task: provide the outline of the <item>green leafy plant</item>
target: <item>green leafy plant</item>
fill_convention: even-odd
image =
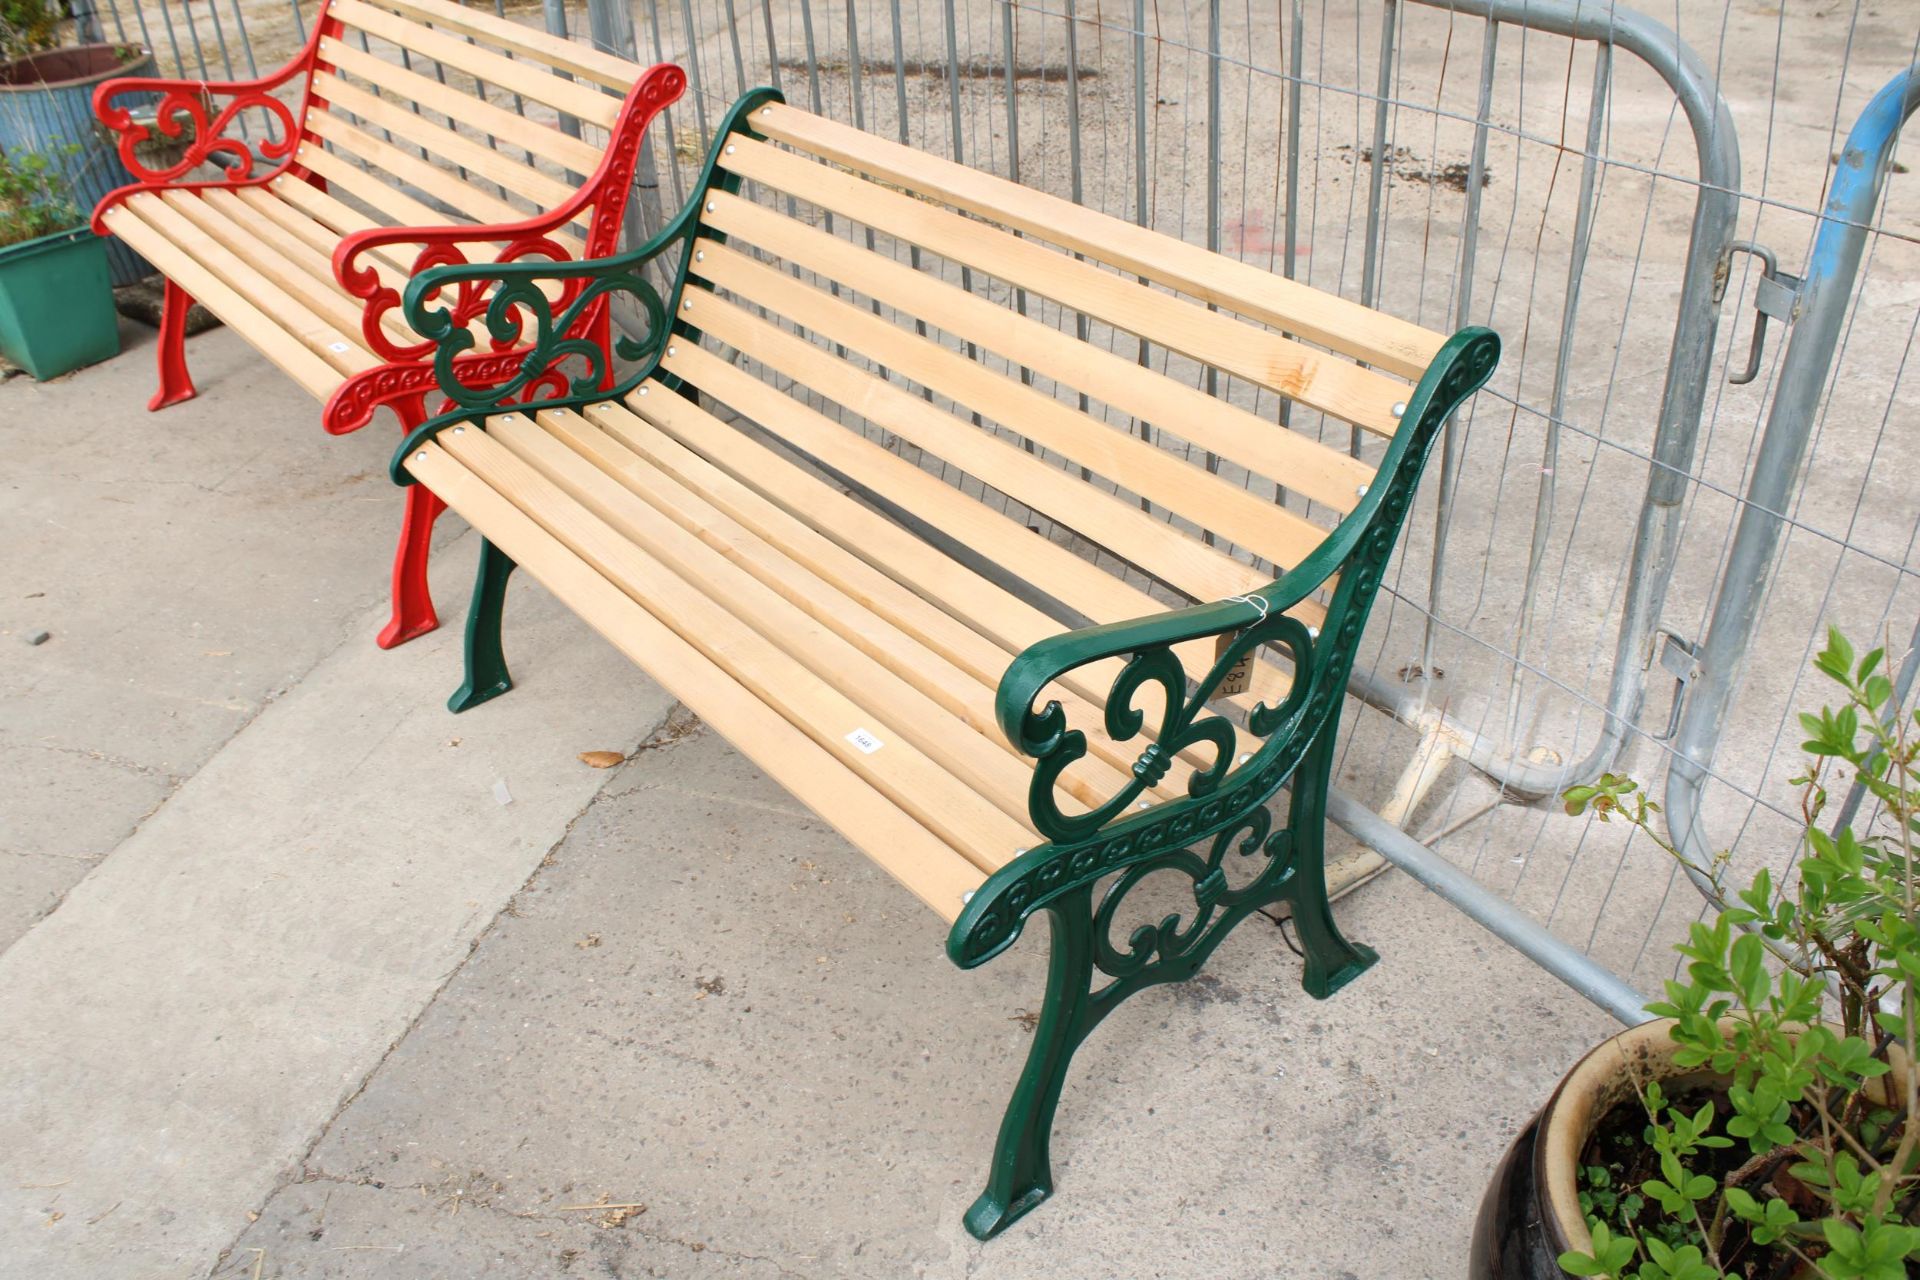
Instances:
[[[69,0],[0,0],[0,61],[10,61],[55,47],[60,42],[62,25],[72,17]]]
[[[1878,649],[1859,657],[1836,629],[1813,665],[1843,691],[1841,704],[1801,718],[1807,766],[1792,780],[1805,833],[1792,884],[1778,889],[1765,869],[1730,897],[1724,893],[1725,854],[1711,870],[1719,895],[1715,920],[1695,923],[1677,949],[1687,966],[1650,1012],[1673,1019],[1674,1063],[1724,1080],[1724,1111],[1712,1101],[1685,1109],[1650,1080],[1637,1086],[1647,1117],[1641,1154],[1658,1173],[1628,1187],[1608,1166],[1589,1167],[1580,1177],[1593,1248],[1560,1256],[1566,1273],[1618,1280],[1814,1280],[1906,1280],[1909,1259],[1920,1259],[1920,1130],[1916,1072],[1891,1070],[1915,1041],[1920,954],[1920,881],[1913,862],[1920,829],[1920,714],[1901,716]],[[1568,813],[1628,822],[1678,857],[1651,821],[1659,809],[1629,777],[1609,775],[1564,793]],[[1879,808],[1865,832],[1819,826],[1831,786],[1857,779]]]
[[[71,197],[69,181],[55,161],[79,149],[69,146],[51,157],[36,153],[12,154],[0,153],[0,246],[11,245],[72,228],[85,221]]]

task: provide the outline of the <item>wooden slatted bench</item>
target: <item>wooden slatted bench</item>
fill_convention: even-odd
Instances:
[[[123,77],[100,86],[93,103],[137,183],[110,193],[94,212],[94,230],[118,236],[166,276],[154,410],[194,397],[183,348],[186,311],[196,299],[324,405],[323,426],[333,434],[356,430],[386,404],[409,431],[427,418],[434,346],[406,324],[398,303],[407,281],[425,267],[473,261],[564,261],[606,256],[617,244],[642,133],[686,84],[676,66],[649,69],[446,0],[323,0],[308,42],[294,59],[268,77],[231,83]],[[379,640],[388,648],[437,626],[425,572],[432,525],[441,508],[429,491],[410,493],[394,567],[393,613]],[[486,332],[475,318],[488,300],[470,290],[453,305],[477,340],[460,362],[467,380],[516,385],[529,337],[517,331]],[[570,311],[570,297],[554,293],[565,334],[606,346],[608,315],[604,299]],[[178,161],[161,171],[146,166],[139,150],[156,136],[179,144]],[[494,101],[507,95],[556,113],[544,122]],[[207,162],[226,166],[222,179],[195,179]],[[136,117],[121,101],[150,102],[158,104]]]
[[[1053,949],[1045,1006],[968,1229],[989,1238],[1050,1194],[1049,1133],[1069,1059],[1089,1031],[1135,990],[1192,975],[1232,927],[1261,906],[1290,905],[1310,993],[1327,996],[1375,959],[1335,928],[1322,869],[1326,790],[1348,669],[1436,429],[1493,371],[1499,340],[1483,328],[1445,337],[1052,197],[816,117],[761,89],[734,105],[688,206],[632,254],[570,266],[472,265],[432,272],[408,286],[409,323],[441,340],[445,390],[459,408],[416,429],[393,460],[395,480],[434,491],[484,535],[457,711],[509,688],[499,635],[506,581],[519,565],[949,923],[949,957],[973,968],[1007,948],[1036,911],[1049,916]],[[434,291],[484,280],[536,327],[547,307],[531,284],[580,281],[639,299],[654,328],[626,345],[621,379],[516,408],[459,381],[453,361],[471,340]],[[1295,420],[1325,414],[1344,441],[1350,423],[1372,440],[1373,466],[1130,358],[1136,337],[1285,396]],[[1125,356],[1022,313],[1013,298],[1043,299],[1128,336]],[[677,279],[663,300],[640,267],[676,252]],[[1324,525],[1275,500],[1274,482],[1308,500]],[[1165,871],[1185,886],[1178,902],[1143,887]],[[1157,442],[1128,430],[1128,416],[1157,426]],[[1147,924],[1122,928],[1126,902]],[[1284,819],[1270,804],[1291,783]]]

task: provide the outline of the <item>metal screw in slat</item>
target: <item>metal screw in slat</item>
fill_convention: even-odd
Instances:
[[[695,258],[696,261],[704,261],[705,255],[704,250],[696,251]]]
[[[1395,402],[1391,408],[1391,413],[1393,417],[1397,419],[1403,417],[1406,411],[1407,406],[1405,402]]]
[[[728,144],[725,149],[725,154],[733,154],[736,148],[734,144]]]
[[[1363,497],[1367,494],[1369,486],[1363,483],[1356,486],[1356,496]]]
[[[417,461],[426,461],[427,456],[424,450],[415,456]]]
[[[454,428],[453,434],[459,435],[464,433],[464,426]]]
[[[683,301],[683,310],[690,311],[693,306],[693,299],[687,299]]]
[[[670,357],[677,354],[677,346],[669,346],[667,353]]]
[[[648,387],[642,386],[639,390],[639,394],[644,397],[648,394]]]
[[[974,895],[974,891],[966,891],[961,896],[961,900],[964,905],[969,904]]]
[[[708,201],[705,205],[705,211],[710,213],[715,211],[716,206],[714,202]]]
[[[1320,629],[1316,626],[1309,625],[1307,629],[1308,634],[1310,639],[1317,639],[1320,634]]]

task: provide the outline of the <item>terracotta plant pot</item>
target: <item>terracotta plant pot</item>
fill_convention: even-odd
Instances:
[[[1470,1280],[1565,1280],[1557,1256],[1570,1249],[1591,1252],[1592,1239],[1578,1201],[1578,1167],[1591,1136],[1615,1105],[1635,1095],[1635,1081],[1660,1081],[1671,1099],[1683,1090],[1717,1078],[1710,1071],[1680,1068],[1673,1060],[1672,1021],[1662,1019],[1631,1028],[1595,1047],[1566,1075],[1535,1119],[1515,1140],[1500,1164],[1482,1202],[1473,1235],[1467,1274]],[[1895,1047],[1890,1057],[1892,1071],[1865,1086],[1870,1097],[1895,1096],[1905,1085],[1908,1059]]]
[[[1483,1200],[1473,1236],[1468,1271],[1471,1280],[1562,1280],[1557,1257],[1568,1249],[1591,1250],[1592,1239],[1578,1201],[1577,1173],[1580,1157],[1595,1128],[1615,1104],[1634,1095],[1636,1079],[1693,1082],[1710,1074],[1675,1066],[1669,1020],[1657,1020],[1627,1030],[1595,1047],[1566,1075],[1533,1122],[1522,1132],[1504,1157]]]

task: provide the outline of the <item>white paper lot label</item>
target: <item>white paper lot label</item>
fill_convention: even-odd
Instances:
[[[884,742],[863,726],[846,735],[846,739],[862,752],[866,754],[872,754],[884,746]]]

